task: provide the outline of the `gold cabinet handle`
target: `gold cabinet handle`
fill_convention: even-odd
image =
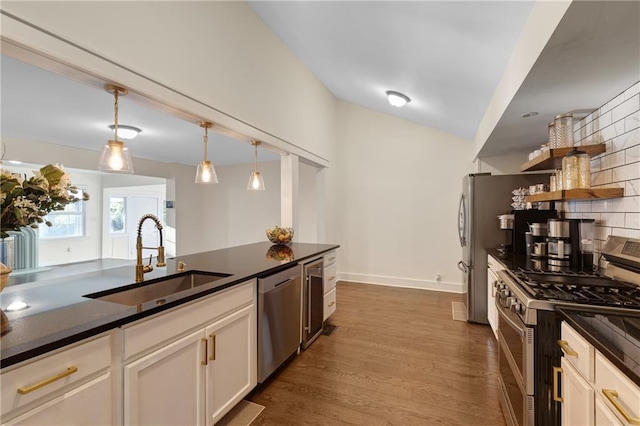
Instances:
[[[328,305],[330,307],[334,305],[335,305],[335,303],[337,302],[333,301]]]
[[[568,342],[564,340],[558,340],[557,342],[560,347],[565,354],[569,356],[571,356],[578,357],[578,353],[571,349],[569,346]]]
[[[209,337],[211,341],[211,353],[209,356],[209,360],[214,361],[215,361],[216,357],[216,336],[213,332]]]
[[[329,281],[332,281],[336,279],[336,276],[331,276],[329,279]]]
[[[206,366],[207,364],[207,354],[208,350],[207,345],[207,339],[203,338],[201,340],[203,344],[203,358],[201,362],[201,365]]]
[[[557,402],[563,402],[563,397],[559,396],[558,393],[558,375],[563,373],[563,369],[558,367],[553,367],[553,400]]]
[[[606,389],[602,389],[602,393],[613,406],[615,407],[625,420],[628,423],[632,425],[640,425],[640,419],[632,417],[630,415],[626,410],[620,403],[618,400],[618,393],[616,390]]]
[[[34,385],[22,387],[19,387],[17,390],[18,394],[24,395],[34,391],[61,379],[77,372],[78,370],[74,365],[68,367],[65,371]]]
[[[333,261],[337,258],[334,257],[332,257],[328,259],[330,260],[328,261]]]

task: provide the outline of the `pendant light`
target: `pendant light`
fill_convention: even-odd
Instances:
[[[264,183],[262,175],[257,170],[257,156],[258,146],[262,143],[258,141],[252,141],[251,144],[255,147],[255,152],[254,171],[251,173],[249,181],[247,186],[247,190],[266,190]]]
[[[104,88],[108,93],[113,93],[114,97],[114,140],[109,140],[107,144],[103,147],[99,162],[98,169],[102,171],[121,173],[133,173],[133,167],[130,154],[124,143],[118,140],[118,95],[124,96],[129,92],[125,88],[109,84],[105,84]]]
[[[218,180],[217,175],[212,163],[207,160],[208,129],[212,127],[213,123],[204,121],[200,122],[200,127],[204,128],[204,134],[203,138],[204,146],[204,158],[198,165],[196,174],[195,183],[202,184],[217,184]]]

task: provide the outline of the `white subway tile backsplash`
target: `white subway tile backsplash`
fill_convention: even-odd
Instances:
[[[606,111],[608,112],[601,111],[600,115],[596,118],[593,120],[594,132],[598,130],[602,129],[608,126],[613,123],[612,116],[612,111]]]
[[[579,213],[569,212],[565,212],[564,218],[567,219],[579,219],[581,218],[581,214]]]
[[[590,169],[591,167],[591,173],[596,172],[601,170],[601,158],[596,158],[591,160],[591,164]]]
[[[625,93],[622,93],[616,97],[609,102],[605,105],[607,111],[611,110],[625,101]]]
[[[640,145],[636,145],[636,146],[630,148],[625,151],[625,163],[628,164],[636,162],[640,162]],[[640,163],[638,163],[637,166],[640,167]]]
[[[621,166],[625,164],[625,151],[618,151],[601,157],[601,170],[609,169]]]
[[[629,228],[640,229],[640,213],[636,212],[637,213],[625,213],[625,217],[624,226],[625,228]]]
[[[626,117],[624,121],[625,123],[625,131],[627,132],[631,131],[640,127],[640,112],[636,112]]]
[[[636,94],[640,93],[640,82],[637,83],[628,89],[623,93],[625,97],[625,99],[629,99],[633,97]]]
[[[635,129],[626,133],[615,138],[613,141],[611,149],[614,151],[618,151],[640,144],[640,129]]]
[[[582,215],[582,219],[593,219],[597,225],[601,223],[601,213],[583,213]]]
[[[640,230],[636,229],[618,228],[613,228],[611,234],[611,235],[629,238],[640,239]]]
[[[613,109],[611,111],[611,118],[613,122],[617,121],[626,117],[640,110],[640,94],[636,94]]]
[[[626,213],[627,212],[640,212],[640,196],[627,196],[619,198],[612,199],[612,207],[614,212]]]
[[[598,240],[605,240],[611,235],[612,229],[613,228],[608,227],[598,226],[594,226],[594,238]]]
[[[574,212],[583,213],[588,212],[592,212],[591,200],[587,201],[577,201],[573,203],[572,202],[572,207],[571,211]],[[577,217],[580,218],[582,217]]]
[[[613,182],[613,169],[603,170],[598,172],[592,173],[591,180],[591,186],[597,186],[607,184]]]
[[[612,181],[617,182],[631,180],[640,178],[640,163],[632,163],[623,166],[612,169]]]
[[[625,182],[625,195],[628,196],[640,195],[640,179],[637,179]]]
[[[609,199],[604,199],[606,200],[595,200],[591,202],[592,204],[592,212],[598,212],[603,213],[610,212],[614,212],[614,207],[613,200]]]
[[[600,213],[601,218],[600,221],[601,225],[605,226],[616,227],[624,227],[625,221],[625,213]]]

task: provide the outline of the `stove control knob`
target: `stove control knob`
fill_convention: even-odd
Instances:
[[[524,306],[520,303],[514,300],[514,301],[510,306],[510,310],[515,313],[518,314],[522,314],[524,311]]]
[[[500,291],[500,297],[501,299],[505,299],[510,296],[511,293],[510,292],[508,289],[503,289],[501,290]]]
[[[507,297],[505,304],[505,307],[512,309],[513,307],[517,302],[516,298],[514,297]]]

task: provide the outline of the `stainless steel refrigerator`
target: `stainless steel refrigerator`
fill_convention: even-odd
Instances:
[[[501,230],[499,226],[498,216],[512,211],[512,190],[521,187],[527,188],[531,185],[541,183],[548,184],[550,174],[494,175],[487,173],[465,175],[462,182],[462,194],[460,200],[458,219],[458,229],[462,253],[462,260],[457,264],[463,273],[463,282],[466,286],[466,298],[467,318],[469,322],[487,324],[487,249],[499,248],[501,244],[508,243],[511,236],[509,231]]]

